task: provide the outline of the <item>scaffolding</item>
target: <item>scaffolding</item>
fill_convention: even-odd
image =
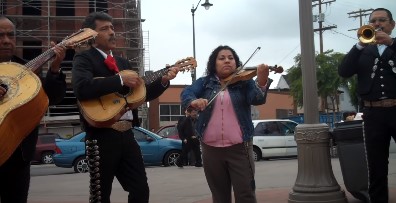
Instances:
[[[143,37],[144,53],[144,66],[146,70],[147,71],[151,71],[150,61],[150,57],[149,40],[149,31],[143,31]]]
[[[90,12],[106,12],[112,16],[117,39],[117,49],[113,51],[114,54],[119,55],[127,59],[130,63],[134,70],[143,76],[145,67],[143,37],[141,24],[144,20],[141,19],[141,0],[40,0],[0,0],[0,14],[5,15],[13,20],[16,26],[17,51],[17,55],[27,61],[31,60],[50,47],[50,40],[58,43],[80,29],[83,21]],[[76,100],[71,85],[71,78],[72,60],[76,50],[68,50],[65,58],[62,64],[62,70],[66,75],[66,79],[68,86],[66,97],[59,105],[50,106],[47,113],[43,119],[42,124],[46,125],[59,123],[63,126],[68,123],[79,122]],[[48,70],[49,64],[45,64],[40,73],[44,76]]]

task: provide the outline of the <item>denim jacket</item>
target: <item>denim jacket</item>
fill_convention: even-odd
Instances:
[[[233,107],[240,125],[241,130],[243,134],[243,140],[248,141],[252,139],[254,127],[253,126],[251,116],[251,105],[260,105],[265,103],[266,99],[266,92],[262,91],[253,79],[245,81],[240,81],[230,85],[227,87],[230,95]],[[182,106],[185,108],[189,106],[193,100],[201,98],[208,99],[209,102],[221,89],[221,85],[218,79],[214,76],[205,76],[207,77],[202,77],[197,80],[191,85],[186,87],[181,94],[181,98]],[[212,114],[213,109],[215,102],[212,102],[204,111],[200,112],[196,125],[196,132],[201,139]]]

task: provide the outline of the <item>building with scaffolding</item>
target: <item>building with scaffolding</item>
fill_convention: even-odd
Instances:
[[[0,0],[0,14],[11,18],[15,23],[17,32],[16,34],[17,42],[16,47],[18,56],[28,61],[33,59],[49,48],[50,40],[59,43],[66,37],[79,30],[85,17],[92,12],[106,12],[112,16],[117,39],[117,49],[112,53],[128,59],[135,71],[142,75],[144,74],[145,53],[143,41],[144,39],[141,24],[144,20],[141,17],[141,4],[140,0],[38,0]],[[68,86],[66,97],[59,105],[49,106],[47,113],[42,120],[40,131],[47,132],[56,131],[63,135],[74,134],[80,130],[80,123],[77,104],[71,85],[71,73],[73,56],[77,50],[71,49],[66,51],[66,56],[62,64],[62,70],[67,75],[66,79]],[[141,118],[146,119],[146,109],[143,105],[140,109]],[[49,67],[47,63],[41,70],[40,74],[45,75]],[[142,120],[143,125],[148,121]]]

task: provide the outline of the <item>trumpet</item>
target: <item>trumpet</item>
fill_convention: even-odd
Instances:
[[[369,43],[376,43],[376,39],[375,41],[376,35],[376,31],[380,31],[383,29],[380,27],[376,29],[373,26],[369,25],[364,25],[358,29],[358,37],[361,42],[366,44]]]

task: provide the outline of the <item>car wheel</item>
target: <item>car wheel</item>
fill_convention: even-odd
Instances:
[[[256,162],[261,160],[262,159],[262,155],[260,149],[256,148],[258,147],[253,147],[253,157],[255,162],[256,160]]]
[[[79,157],[74,163],[74,171],[77,173],[85,173],[89,171],[88,162],[85,158],[86,157]]]
[[[172,150],[168,152],[167,152],[165,156],[164,155],[163,164],[165,166],[171,166],[176,165],[177,159],[180,157],[181,153],[180,151],[176,150]]]
[[[44,164],[52,164],[53,162],[53,152],[44,152],[43,154],[42,152],[41,158],[41,162]]]

